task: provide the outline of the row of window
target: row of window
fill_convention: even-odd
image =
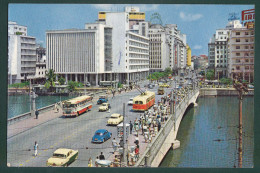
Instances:
[[[224,60],[225,61],[221,60],[217,60],[217,63],[224,63],[222,62],[226,63],[228,61]]]
[[[149,53],[149,50],[145,49],[142,49],[130,47],[129,50],[130,51],[135,52],[148,53]]]
[[[134,58],[145,58],[149,59],[149,55],[138,54],[130,53],[129,52],[129,57]]]
[[[240,41],[244,39],[237,38],[236,37],[236,42],[242,42]],[[246,39],[243,40],[246,42],[249,42],[249,39],[246,38]],[[255,40],[252,38],[251,37],[250,42],[253,42]]]
[[[236,56],[241,56],[243,54],[239,53],[236,53]],[[245,52],[247,53],[244,53],[244,56],[249,56],[249,53]],[[251,53],[250,52],[250,56],[253,56],[255,54]]]
[[[135,46],[147,48],[149,48],[149,45],[138,43],[133,41],[129,41],[129,44]]]
[[[139,37],[138,37],[134,35],[129,34],[129,38],[134,39],[132,40],[137,40],[141,42],[149,43],[149,40]]]
[[[238,31],[234,34],[237,35],[241,35],[241,32],[238,32]],[[243,35],[249,35],[249,32],[247,31],[243,33],[245,34]],[[251,31],[250,34],[253,35],[254,35],[254,31]]]
[[[26,28],[22,28],[14,27],[15,30],[23,31],[21,30],[26,31]],[[10,30],[10,27],[8,27],[8,30]]]
[[[144,64],[149,63],[149,60],[129,60],[130,63],[135,64]]]
[[[248,49],[251,48],[249,49],[254,49],[254,46],[252,44],[250,47],[247,45],[243,47],[245,48],[243,49]],[[236,46],[236,49],[240,49],[244,46]]]
[[[251,70],[249,69],[253,70],[254,68],[254,66],[244,66],[245,71],[246,70]],[[244,68],[239,68],[242,66],[236,66],[236,70],[242,70]]]
[[[131,65],[130,68],[130,70],[137,69],[142,69],[149,68],[149,65],[140,65],[142,66],[138,65]]]

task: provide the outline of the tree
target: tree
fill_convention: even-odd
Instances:
[[[67,87],[70,92],[71,92],[75,91],[76,85],[76,83],[72,81],[70,81],[69,80],[68,85]]]
[[[213,80],[214,78],[214,71],[213,70],[209,70],[208,72],[207,70],[206,77],[208,80]]]
[[[44,86],[48,86],[46,87],[48,90],[50,88],[51,91],[53,91],[53,89],[55,86],[56,76],[58,75],[54,74],[54,70],[50,69],[49,69],[48,73],[46,75],[46,82]],[[49,85],[49,88],[47,88],[48,87]]]
[[[167,67],[167,69],[166,67],[164,71],[165,75],[166,76],[168,77],[170,73],[171,75],[172,73],[172,71],[170,67]]]
[[[60,85],[64,85],[65,83],[65,77],[64,79],[61,75],[58,80],[60,84]]]

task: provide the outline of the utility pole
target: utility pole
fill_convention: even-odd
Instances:
[[[241,168],[242,168],[242,153],[243,155],[242,148],[242,108],[243,92],[248,92],[248,90],[247,86],[243,85],[241,81],[240,83],[236,75],[236,80],[233,81],[233,85],[236,90],[238,91],[239,96],[238,100],[239,98],[239,144],[238,153],[239,157],[238,162],[238,167]]]

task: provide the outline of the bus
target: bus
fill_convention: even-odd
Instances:
[[[62,105],[63,111],[63,116],[65,117],[78,116],[83,113],[91,109],[92,107],[92,99],[93,97],[85,95],[83,96],[82,96],[71,99],[64,101]]]
[[[149,109],[150,107],[154,105],[155,101],[155,92],[147,91],[133,98],[133,110],[136,111],[145,111]]]

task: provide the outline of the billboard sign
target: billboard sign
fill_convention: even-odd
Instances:
[[[247,28],[254,28],[255,14],[255,9],[248,9],[250,10],[246,10],[242,11],[242,24],[245,26],[247,26]]]

